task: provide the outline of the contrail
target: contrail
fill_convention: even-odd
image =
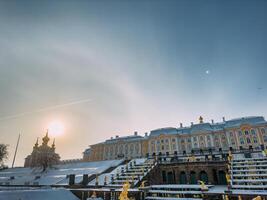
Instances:
[[[78,104],[85,103],[93,100],[89,99],[84,99],[82,100],[81,100],[70,102],[63,104],[56,105],[48,107],[43,108],[33,111],[21,113],[17,114],[4,117],[1,117],[0,120],[1,121],[23,117],[23,116],[37,113],[46,111],[55,109],[69,106]]]

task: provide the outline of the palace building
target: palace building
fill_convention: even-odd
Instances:
[[[140,135],[136,132],[133,135],[121,137],[117,136],[114,139],[113,137],[103,142],[89,146],[91,147],[84,151],[84,160],[87,161],[109,160],[116,159],[128,159],[155,156],[170,156],[192,154],[202,154],[214,152],[240,151],[248,149],[261,150],[265,149],[267,145],[267,123],[263,116],[244,117],[236,119],[226,120],[223,118],[222,122],[215,123],[212,119],[211,123],[205,122],[200,115],[198,124],[191,123],[191,125],[186,127],[181,123],[179,127],[172,127],[162,128],[150,131],[150,134]]]

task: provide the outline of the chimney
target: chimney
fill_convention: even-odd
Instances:
[[[225,117],[221,118],[223,119],[223,122],[225,122]]]
[[[182,122],[181,124],[180,122],[180,128],[184,127],[183,126]]]
[[[193,122],[191,122],[191,125],[193,125]]]
[[[134,135],[137,136],[138,132],[136,131],[135,130]]]
[[[119,138],[118,134],[117,136],[116,134],[116,138]]]
[[[212,124],[214,124],[214,120],[213,119],[211,120]]]
[[[148,135],[147,131],[145,134],[145,137],[149,136]]]

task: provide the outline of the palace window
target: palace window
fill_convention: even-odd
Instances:
[[[247,142],[247,144],[250,144],[251,142],[250,138],[246,138]]]
[[[194,139],[192,140],[197,141],[197,138],[195,137],[192,138]]]
[[[164,145],[162,145],[161,149],[164,150]]]
[[[118,150],[118,146],[116,144],[115,149],[115,154],[117,154]]]
[[[173,144],[172,147],[174,149],[176,149],[176,144]]]
[[[256,133],[254,129],[251,129],[251,133],[252,135],[256,135]]]
[[[161,143],[164,143],[164,140],[161,140]]]
[[[184,139],[181,139],[181,143],[184,143]]]
[[[218,141],[216,141],[215,144],[216,147],[218,148],[220,145]]]
[[[136,144],[135,147],[135,151],[137,155],[139,152],[139,144]]]
[[[200,140],[202,141],[203,140],[203,136],[200,136]]]
[[[242,138],[240,138],[240,144],[244,144],[244,139]]]
[[[245,135],[249,135],[249,131],[245,130],[244,133],[245,131]]]
[[[191,139],[189,137],[187,140],[188,143],[191,143]]]
[[[169,145],[167,144],[166,146],[166,150],[169,150]]]
[[[210,136],[208,134],[207,139],[208,140],[210,140]]]
[[[230,137],[233,137],[233,133],[231,132],[229,133]]]
[[[265,134],[266,130],[265,132],[265,128],[262,128],[261,131],[262,134]]]
[[[235,145],[235,142],[233,138],[231,140],[231,144],[234,145]]]
[[[187,149],[190,150],[191,149],[191,145],[187,145]]]
[[[238,131],[239,136],[242,136],[242,131]]]
[[[133,154],[134,147],[132,143],[130,146],[130,153]]]
[[[172,138],[172,142],[175,142],[175,138]]]
[[[267,135],[265,135],[263,136],[264,142],[266,142],[267,144]]]
[[[168,143],[170,141],[167,139],[165,139],[165,143]]]
[[[257,137],[254,137],[253,140],[254,143],[258,143]]]

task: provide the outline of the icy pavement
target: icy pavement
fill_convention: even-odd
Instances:
[[[32,190],[31,189],[27,190],[14,190],[4,191],[0,191],[0,200],[62,200],[79,200],[78,198],[69,191],[64,189],[36,189]]]

